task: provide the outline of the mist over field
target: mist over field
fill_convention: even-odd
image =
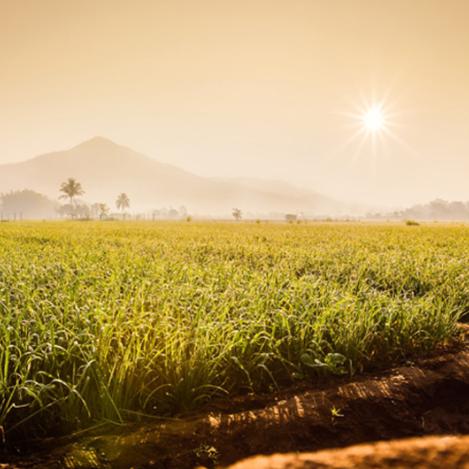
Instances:
[[[53,200],[58,199],[60,186],[71,175],[80,182],[85,192],[81,199],[92,202],[103,202],[112,207],[118,194],[124,191],[131,199],[133,212],[151,213],[159,207],[185,207],[193,213],[200,214],[206,217],[215,216],[230,216],[232,207],[242,207],[253,214],[259,213],[265,216],[293,212],[305,212],[311,215],[316,214],[337,213],[346,207],[332,199],[308,190],[301,190],[290,184],[279,181],[233,178],[227,179],[202,177],[172,165],[165,164],[102,137],[95,137],[68,150],[45,154],[24,162],[0,166],[0,186],[5,192],[23,189],[29,189],[44,195]]]
[[[291,212],[327,215],[393,211],[436,200],[468,202],[469,144],[466,137],[469,127],[468,56],[467,52],[469,8],[464,0],[429,0],[378,2],[366,0],[328,2],[299,0],[292,5],[262,0],[238,4],[205,0],[195,3],[184,0],[169,3],[140,0],[136,4],[110,1],[59,2],[55,0],[32,2],[0,1],[0,68],[2,72],[0,126],[0,193],[30,188],[56,200],[63,178],[74,177],[83,185],[88,203],[104,202],[112,207],[119,192],[127,192],[136,211],[185,206],[192,212],[227,216],[235,205],[247,213]],[[93,137],[99,135],[131,150],[122,150]]]
[[[52,152],[21,162],[0,165],[0,186],[4,192],[0,196],[0,207],[1,219],[53,219],[67,217],[86,219],[97,217],[106,218],[124,215],[118,200],[122,193],[126,197],[125,216],[147,219],[183,219],[189,216],[201,219],[238,217],[235,213],[239,213],[239,218],[283,220],[354,219],[392,220],[413,218],[429,221],[435,220],[458,221],[469,220],[469,202],[437,200],[399,209],[370,204],[360,204],[337,199],[279,180],[248,178],[220,178],[200,176],[173,165],[163,163],[103,137],[94,137],[67,150]],[[72,178],[80,187],[79,192],[69,199],[62,186]]]

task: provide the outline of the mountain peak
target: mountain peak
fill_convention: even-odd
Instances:
[[[74,148],[93,147],[119,147],[120,145],[107,138],[100,136],[95,136],[75,146]]]

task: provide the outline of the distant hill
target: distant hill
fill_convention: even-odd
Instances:
[[[55,199],[59,196],[59,185],[70,176],[80,181],[86,193],[83,199],[89,202],[103,201],[113,207],[117,195],[121,192],[126,192],[130,197],[133,210],[149,210],[163,206],[177,206],[184,205],[192,212],[218,215],[230,213],[233,207],[239,207],[244,211],[268,213],[273,212],[304,212],[310,214],[335,213],[341,206],[336,202],[317,193],[299,189],[283,182],[248,179],[222,179],[201,177],[172,165],[166,164],[101,137],[95,137],[68,150],[44,154],[23,162],[0,165],[0,192],[27,189],[36,191]]]

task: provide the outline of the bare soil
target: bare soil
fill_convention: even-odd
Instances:
[[[376,445],[351,448],[339,453],[324,452],[299,456],[275,456],[276,460],[257,459],[259,466],[234,466],[239,467],[275,467],[272,461],[280,461],[278,468],[315,467],[352,467],[362,457],[376,463],[365,467],[392,467],[384,462],[395,461],[395,467],[417,467],[425,458],[457,456],[456,448],[469,446],[467,438],[453,439],[422,439],[388,444],[385,440],[430,435],[452,435],[469,434],[469,342],[467,328],[464,346],[439,352],[432,357],[415,360],[384,372],[310,385],[267,396],[251,396],[234,399],[195,415],[125,426],[98,433],[91,432],[66,438],[43,441],[33,455],[4,455],[2,468],[67,468],[71,469],[104,468],[183,468],[227,466],[251,455],[296,452],[311,452],[329,448],[340,448],[365,442],[383,441]],[[328,453],[343,462],[343,466],[327,466]],[[466,467],[447,465],[457,460],[445,459],[446,463],[437,467]],[[461,464],[467,464],[467,452],[461,452]],[[405,447],[416,448],[404,457]],[[316,465],[305,465],[309,457]],[[290,458],[293,462],[287,464],[283,458]]]
[[[231,469],[319,469],[323,468],[336,469],[370,469],[382,468],[405,469],[411,468],[432,469],[469,468],[469,436],[432,436],[357,445],[341,449],[325,450],[314,453],[288,454],[278,454],[270,456],[257,456],[244,460],[229,467]]]

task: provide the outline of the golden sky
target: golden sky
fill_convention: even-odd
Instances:
[[[469,200],[469,1],[463,0],[230,0],[0,0],[0,163],[18,161],[52,150],[65,149],[96,135],[102,135],[168,163],[172,163],[202,175],[279,178],[344,199],[387,204],[402,204],[438,197]],[[387,136],[374,152],[370,141],[349,143],[356,123],[346,115],[364,103],[385,98],[395,114],[394,139]]]

